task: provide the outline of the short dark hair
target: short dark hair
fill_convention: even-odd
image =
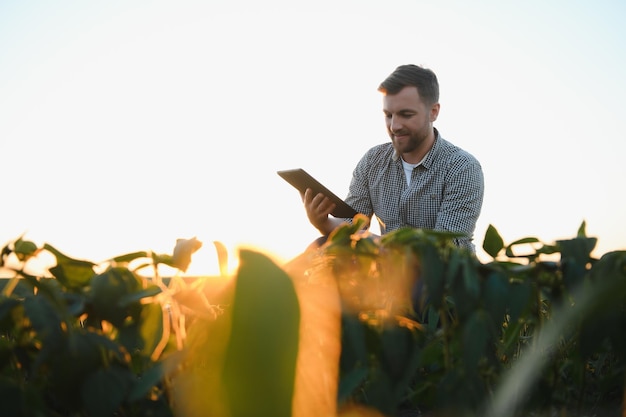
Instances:
[[[385,94],[396,94],[406,86],[415,86],[422,100],[429,104],[434,104],[438,102],[439,98],[439,86],[437,78],[435,74],[432,70],[412,64],[398,66],[380,85],[377,90]]]

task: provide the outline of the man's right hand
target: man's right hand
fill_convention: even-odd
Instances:
[[[338,225],[343,221],[340,219],[330,218],[329,216],[336,206],[332,201],[321,193],[314,195],[311,189],[308,187],[302,197],[308,218],[311,224],[316,228],[324,235],[328,235]]]

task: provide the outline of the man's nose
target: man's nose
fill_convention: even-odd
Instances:
[[[390,130],[393,132],[400,130],[401,130],[402,126],[400,122],[398,117],[394,116],[391,116],[390,121]]]

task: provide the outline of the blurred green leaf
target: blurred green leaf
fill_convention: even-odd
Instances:
[[[279,417],[291,417],[299,334],[300,310],[295,290],[290,277],[267,257],[259,253],[243,249],[240,253],[240,266],[236,279],[235,296],[233,304],[231,334],[226,353],[223,371],[223,379],[227,394],[227,398],[232,417],[266,416]]]
[[[405,245],[410,243],[415,240],[419,240],[424,234],[422,230],[409,227],[402,227],[404,228],[397,229],[382,236],[381,239],[381,243],[384,245],[388,245],[392,246],[397,245]]]
[[[0,297],[0,323],[8,316],[9,316],[12,310],[23,303],[19,300],[14,298]]]
[[[355,316],[351,315],[342,315],[342,327],[341,340],[342,349],[345,354],[341,356],[340,369],[344,372],[350,372],[355,368],[362,366],[368,362],[369,356],[366,342],[365,329],[365,324]]]
[[[28,241],[23,240],[21,237],[15,241],[14,246],[14,251],[18,259],[23,261],[23,260],[27,259],[32,256],[36,253],[38,249],[35,243]]]
[[[125,294],[121,295],[116,304],[120,307],[127,307],[134,303],[136,303],[143,299],[143,298],[150,297],[160,294],[163,290],[158,286],[153,284],[145,288],[138,291]]]
[[[415,327],[402,326],[397,323],[390,322],[385,325],[380,333],[381,345],[381,360],[382,369],[388,377],[392,391],[391,399],[394,405],[401,403],[403,398],[406,394],[406,387],[413,380],[418,369],[421,351],[419,339],[423,337],[422,330]]]
[[[440,257],[439,253],[436,247],[431,244],[425,244],[421,251],[421,277],[424,281],[426,286],[426,290],[430,296],[430,300],[435,308],[439,309],[443,304],[443,299],[445,283],[445,263]]]
[[[32,326],[36,333],[38,338],[42,341],[42,352],[41,350],[42,359],[47,359],[47,355],[61,348],[63,341],[62,319],[57,311],[47,298],[33,296],[25,299],[23,303],[25,316],[29,319]]]
[[[130,324],[119,327],[119,342],[131,353],[138,353],[146,357],[150,357],[160,343],[163,337],[164,327],[164,322],[163,311],[159,303],[149,303],[141,306],[141,313],[136,321]]]
[[[591,253],[595,247],[597,242],[597,238],[582,238],[578,237],[570,240],[562,240],[556,241],[561,251],[561,261],[563,265],[563,281],[567,289],[571,292],[581,283],[584,276],[587,272],[589,264],[591,260]]]
[[[44,249],[53,254],[56,258],[56,266],[49,269],[51,274],[64,286],[69,289],[74,290],[81,289],[88,285],[94,274],[94,268],[96,264],[89,261],[73,259],[65,255],[49,244],[44,244]]]
[[[74,317],[78,317],[82,315],[85,311],[86,305],[86,300],[84,294],[68,293],[64,293],[63,297],[68,314]]]
[[[393,382],[388,375],[378,369],[374,369],[370,374],[368,381],[364,386],[362,395],[366,400],[368,406],[376,410],[385,416],[391,416],[397,406],[395,395],[394,396]]]
[[[517,320],[518,321],[509,321],[505,329],[502,337],[503,339],[501,347],[501,354],[506,355],[508,360],[514,359],[514,349],[519,346],[519,341],[521,332],[524,325],[521,321]]]
[[[460,267],[456,275],[454,282],[449,285],[448,291],[454,304],[454,310],[460,318],[469,316],[478,306],[480,302],[481,280],[469,254],[465,251],[460,260]]]
[[[483,243],[483,248],[485,252],[495,259],[500,251],[504,248],[504,242],[502,238],[496,229],[490,224],[487,228]]]
[[[558,240],[557,243],[564,259],[572,259],[581,264],[589,262],[591,253],[597,244],[597,238],[579,238],[581,237],[568,240]]]
[[[518,256],[513,252],[513,248],[516,246],[535,243],[539,243],[540,242],[537,238],[531,237],[526,237],[528,238],[523,238],[515,241],[506,246],[505,253],[507,257],[513,258]]]
[[[577,232],[577,237],[579,238],[583,238],[587,237],[586,234],[586,221],[583,221],[579,227],[578,231]]]
[[[103,353],[106,349],[107,343],[102,338],[103,336],[92,331],[81,329],[76,329],[68,333],[67,342],[67,349],[64,353],[67,360],[58,372],[64,374],[66,364],[73,367],[81,372],[88,373],[93,371],[101,365],[105,356]]]
[[[111,259],[113,262],[120,263],[126,263],[134,261],[134,260],[148,257],[148,253],[145,251],[137,251],[139,252],[134,252],[122,255],[117,256]]]
[[[377,255],[379,251],[379,245],[376,243],[374,238],[371,235],[369,236],[360,237],[355,243],[355,252],[360,255],[373,256]]]
[[[151,254],[152,258],[152,262],[153,261],[155,265],[162,264],[175,268],[176,268],[176,265],[175,265],[171,254],[161,254],[153,253]]]
[[[523,315],[530,307],[532,300],[532,289],[531,284],[527,281],[522,282],[514,282],[510,284],[509,292],[510,296],[509,303],[509,313],[511,322],[515,322],[520,319]]]
[[[470,317],[463,329],[463,357],[469,371],[475,372],[480,359],[487,356],[486,351],[491,341],[491,328],[488,317],[484,310],[476,310]]]
[[[23,405],[23,397],[21,388],[17,383],[17,382],[9,378],[0,375],[0,402],[3,416],[20,416],[25,415]]]
[[[463,281],[468,297],[477,302],[481,291],[480,286],[481,280],[478,274],[477,268],[473,261],[474,258],[469,256],[468,252],[465,252],[461,262],[463,277]]]
[[[85,381],[81,388],[80,394],[86,409],[90,416],[97,417],[110,417],[114,415],[122,403],[134,379],[132,374],[126,369],[115,366],[112,367],[100,369],[89,376]]]
[[[159,385],[165,376],[165,371],[163,362],[156,362],[146,370],[145,370],[139,378],[135,380],[129,393],[127,400],[131,402],[135,402],[147,396],[154,387]]]
[[[510,286],[506,275],[500,271],[495,271],[488,275],[484,285],[483,298],[483,303],[484,307],[489,313],[493,322],[500,325],[504,320],[508,301],[510,296],[509,291]]]
[[[354,368],[342,375],[339,383],[338,392],[338,400],[339,404],[342,404],[349,400],[349,399],[358,388],[363,385],[369,374],[369,370],[364,366]]]
[[[126,268],[120,267],[108,268],[104,273],[95,275],[91,281],[90,292],[89,294],[93,308],[93,313],[101,319],[106,320],[117,326],[121,326],[127,317],[140,309],[139,302],[131,303],[126,300],[121,306],[120,302],[126,296],[134,297],[134,294],[139,293],[142,284],[140,279],[131,271]]]
[[[335,229],[328,237],[328,242],[329,246],[347,246],[349,247],[352,241],[352,236],[354,232],[354,226],[347,224],[343,224]]]

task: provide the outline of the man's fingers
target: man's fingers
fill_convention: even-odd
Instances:
[[[317,208],[320,214],[327,215],[334,209],[336,205],[328,198],[322,195],[323,194],[318,194],[317,198],[321,196],[320,201],[320,202],[317,206]]]

